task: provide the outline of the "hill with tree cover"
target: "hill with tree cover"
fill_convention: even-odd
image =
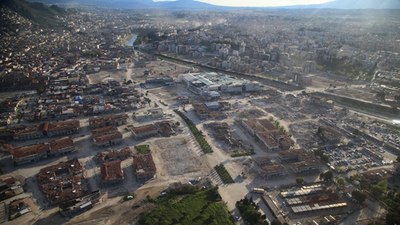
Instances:
[[[9,9],[15,12],[21,16],[35,23],[42,25],[48,25],[46,26],[56,25],[60,24],[59,16],[65,13],[65,10],[55,5],[48,6],[42,3],[38,2],[30,2],[23,0],[2,0],[0,3],[0,7],[4,7]]]

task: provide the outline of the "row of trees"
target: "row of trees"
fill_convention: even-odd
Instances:
[[[225,165],[219,164],[221,165],[218,165],[214,167],[217,173],[225,185],[226,184],[234,183],[234,181],[230,174],[229,173],[224,166]]]
[[[188,117],[178,110],[174,110],[174,112],[178,114],[185,122],[188,126],[190,130],[194,136],[197,142],[199,143],[200,147],[204,153],[212,153],[213,151],[211,147],[204,137],[203,133],[199,130],[198,129],[196,126]]]

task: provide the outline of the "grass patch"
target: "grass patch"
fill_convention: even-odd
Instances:
[[[139,220],[139,224],[144,225],[183,225],[187,224],[196,225],[210,224],[211,225],[233,225],[230,215],[224,203],[222,202],[217,190],[217,187],[209,190],[201,191],[189,195],[181,196],[172,195],[156,203],[156,207],[150,211],[144,213]]]
[[[188,126],[190,130],[194,136],[196,140],[199,144],[202,151],[207,154],[208,153],[212,153],[213,151],[211,147],[204,137],[203,133],[199,130],[198,130],[196,126],[188,117],[178,110],[174,110],[174,112],[178,114],[185,122]]]
[[[214,167],[214,168],[224,184],[229,184],[234,183],[234,181],[230,174],[229,173],[224,166],[224,165],[221,164]]]
[[[136,149],[138,153],[142,154],[146,154],[151,152],[150,151],[149,145],[139,145],[135,146],[135,148]]]

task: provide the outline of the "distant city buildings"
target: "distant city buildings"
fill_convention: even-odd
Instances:
[[[179,76],[179,80],[186,84],[187,88],[192,92],[199,95],[210,95],[210,96],[214,95],[213,92],[227,93],[234,94],[241,94],[245,92],[255,92],[260,90],[260,85],[256,82],[251,82],[246,80],[234,78],[228,75],[213,73],[196,73],[194,74],[183,74]]]

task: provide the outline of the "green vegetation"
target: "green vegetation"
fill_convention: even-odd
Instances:
[[[333,179],[333,172],[329,170],[330,171],[324,172],[326,173],[321,173],[320,175],[320,179],[329,182],[327,181],[332,181]]]
[[[372,198],[379,201],[385,207],[388,212],[385,217],[385,224],[390,225],[400,224],[400,191],[388,187],[388,180],[382,180],[378,182],[374,182],[360,175],[355,175],[350,178],[360,183],[360,190],[354,190],[352,193],[353,198],[357,200],[360,204],[364,203],[368,196]]]
[[[174,112],[178,114],[185,122],[188,126],[195,138],[198,143],[199,143],[200,147],[204,153],[212,153],[213,151],[211,147],[204,137],[203,133],[199,130],[197,128],[195,124],[187,117],[181,112],[178,110],[174,110]]]
[[[365,201],[367,197],[367,195],[363,192],[358,190],[354,190],[353,192],[352,190],[352,194],[351,192],[353,198],[360,204],[363,204]]]
[[[224,203],[223,203],[216,187],[212,189],[198,192],[184,196],[170,195],[155,202],[156,206],[153,210],[144,213],[139,220],[139,225],[186,225],[184,224],[199,225],[207,224],[212,225],[233,225],[230,215]]]
[[[60,25],[61,21],[57,19],[57,16],[65,13],[65,10],[57,6],[53,5],[49,7],[42,3],[36,2],[30,2],[23,0],[5,0],[0,2],[0,6],[5,6],[14,11],[20,15],[32,21],[45,26],[49,26]]]
[[[288,134],[288,133],[285,127],[281,125],[279,121],[277,120],[273,120],[275,119],[271,116],[270,115],[269,119],[275,127],[279,129],[283,134]]]
[[[321,59],[317,59],[317,68],[324,71],[332,71],[339,75],[354,79],[368,80],[371,79],[375,71],[376,67],[376,65],[374,65],[368,68],[366,68],[359,62],[351,62],[346,57],[342,59],[334,59],[329,61],[325,61]]]
[[[304,182],[304,178],[303,177],[300,177],[296,178],[296,183],[299,184],[303,184]]]
[[[391,192],[388,194],[386,203],[388,206],[388,212],[386,216],[386,224],[389,225],[400,224],[400,191],[396,192]]]
[[[336,180],[337,185],[342,188],[345,186],[345,182],[344,178],[340,177]]]
[[[250,199],[244,198],[237,202],[236,201],[236,206],[238,209],[243,219],[247,224],[256,225],[265,225],[269,224],[265,221],[265,214],[264,216],[259,212],[258,211],[259,207],[254,203],[252,199]]]
[[[142,154],[146,154],[151,152],[150,151],[149,145],[139,145],[135,146],[135,148],[136,149],[138,153]]]
[[[372,185],[370,187],[370,191],[373,196],[379,199],[382,199],[386,193],[388,188],[388,184],[386,180],[383,180],[377,183],[378,184]]]
[[[314,151],[314,153],[315,155],[320,157],[323,161],[328,163],[330,161],[329,156],[325,154],[322,150],[318,150]]]
[[[232,156],[230,157],[238,157],[247,156],[254,155],[255,153],[254,149],[249,149],[251,150],[241,151],[236,151],[230,155]]]
[[[230,174],[229,173],[224,166],[225,165],[219,164],[221,165],[218,165],[214,167],[217,173],[221,179],[224,184],[229,184],[234,183],[234,181]]]

